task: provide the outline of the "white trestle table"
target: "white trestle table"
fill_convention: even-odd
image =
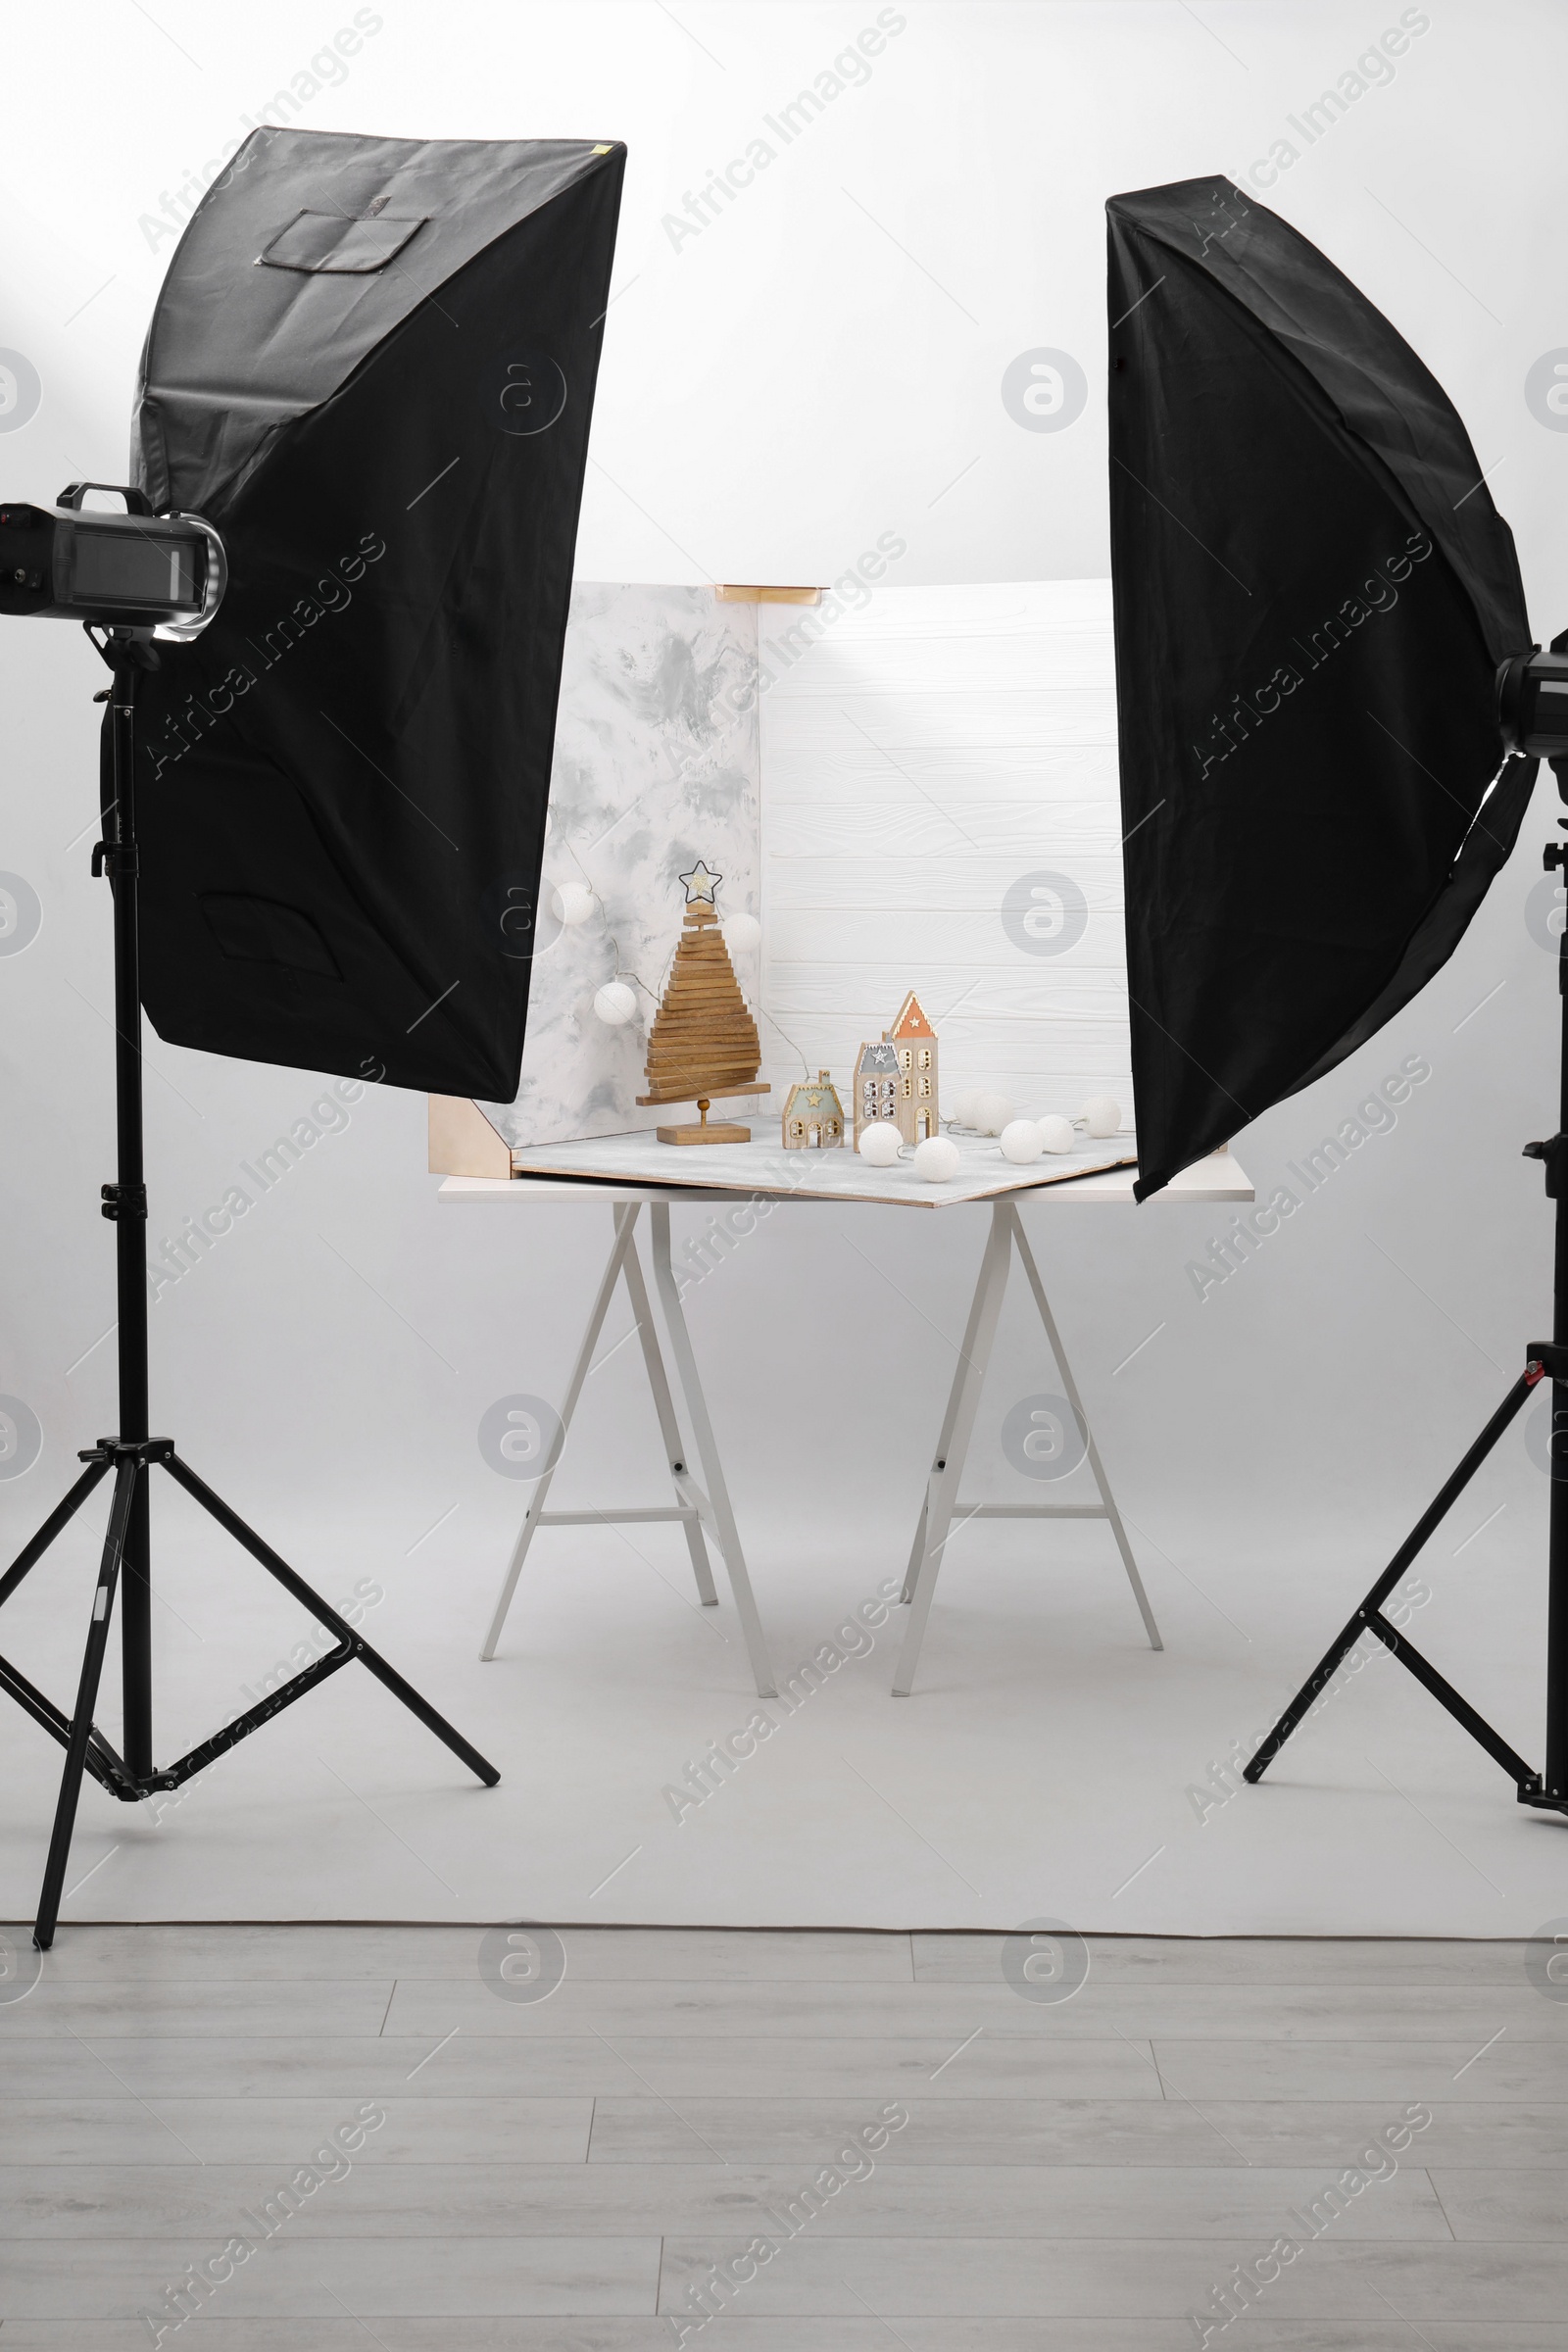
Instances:
[[[493,1658],[533,1538],[549,1526],[671,1521],[683,1525],[700,1601],[717,1604],[704,1536],[719,1552],[729,1578],[759,1695],[776,1695],[774,1677],[671,1260],[671,1208],[742,1204],[750,1198],[806,1202],[825,1196],[760,1183],[747,1191],[529,1175],[507,1178],[450,1176],[440,1185],[440,1200],[451,1205],[504,1204],[521,1214],[541,1200],[595,1199],[612,1211],[613,1238],[560,1410],[561,1433],[533,1491],[508,1565],[482,1653]],[[901,1596],[909,1613],[892,1687],[896,1697],[910,1694],[942,1557],[955,1526],[982,1519],[1104,1518],[1109,1524],[1152,1646],[1163,1645],[1018,1209],[1024,1200],[1054,1214],[1101,1204],[1132,1209],[1135,1168],[1128,1166],[1057,1181],[1025,1183],[983,1200],[952,1200],[950,1213],[987,1208],[988,1230],[952,1388],[936,1444]],[[962,1503],[959,1489],[1014,1250],[1023,1268],[1069,1403],[1079,1420],[1100,1500],[1092,1503]],[[672,1503],[550,1511],[547,1496],[617,1284],[625,1281],[675,1498]],[[1226,1150],[1184,1171],[1147,1206],[1156,1216],[1163,1203],[1250,1201],[1254,1189]],[[637,1247],[636,1230],[644,1207],[650,1211],[653,1268],[673,1360],[674,1384],[664,1362]],[[684,1406],[703,1479],[694,1477],[675,1406],[675,1391]],[[909,1199],[909,1207],[935,1205],[929,1194]]]

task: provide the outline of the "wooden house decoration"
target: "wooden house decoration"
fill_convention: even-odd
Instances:
[[[799,1083],[791,1088],[782,1115],[782,1139],[784,1150],[822,1150],[842,1147],[845,1140],[845,1117],[842,1102],[826,1069],[820,1069],[815,1080]]]
[[[904,1143],[913,1146],[940,1132],[938,1043],[934,1030],[912,991],[906,996],[893,1024],[876,1044],[862,1045],[855,1069],[855,1132],[857,1145],[864,1126],[875,1120],[894,1120]]]
[[[913,991],[906,995],[891,1029],[884,1036],[896,1049],[900,1073],[899,1121],[903,1140],[912,1146],[939,1132],[938,1048],[935,1033]]]
[[[854,1081],[854,1127],[856,1147],[866,1127],[881,1121],[898,1125],[899,1069],[896,1049],[885,1040],[861,1046],[857,1059]]]
[[[760,1034],[744,1001],[721,932],[714,898],[721,875],[710,872],[702,859],[680,878],[687,892],[685,915],[671,969],[650,1035],[646,1071],[649,1093],[636,1099],[642,1107],[697,1101],[700,1123],[657,1127],[658,1140],[670,1146],[750,1142],[750,1128],[730,1122],[708,1123],[708,1110],[713,1097],[767,1093],[770,1086],[758,1080],[760,1057]]]

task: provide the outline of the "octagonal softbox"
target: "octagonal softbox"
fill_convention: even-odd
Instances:
[[[1505,760],[1495,710],[1495,665],[1532,643],[1514,548],[1459,416],[1421,360],[1342,273],[1295,229],[1219,178],[1112,197],[1108,212],[1110,496],[1132,1053],[1143,1198],[1282,1099],[1323,1075],[1396,1014],[1446,961],[1513,845],[1535,778],[1535,762]]]
[[[172,262],[146,344],[133,448],[134,476],[156,507],[202,514],[225,540],[230,583],[219,613],[196,644],[168,648],[141,689],[138,721],[144,1006],[162,1038],[193,1048],[505,1102],[515,1090],[526,1015],[528,928],[534,915],[573,550],[624,158],[622,147],[570,141],[429,142],[285,130],[257,130],[198,208]]]

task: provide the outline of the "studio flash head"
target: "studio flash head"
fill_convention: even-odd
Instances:
[[[224,549],[217,532],[200,517],[183,514],[157,515],[142,491],[122,486],[78,482],[68,485],[52,508],[24,503],[0,503],[0,613],[35,617],[59,617],[115,629],[150,630],[161,641],[187,642],[199,636],[219,610],[226,579]],[[124,513],[83,507],[87,492],[106,491],[124,500]]]
[[[1537,649],[1504,662],[1497,670],[1497,705],[1502,737],[1509,752],[1555,761],[1568,759],[1568,654],[1557,641],[1548,652]]]

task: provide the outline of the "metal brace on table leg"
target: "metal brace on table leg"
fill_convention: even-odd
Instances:
[[[1085,1435],[1088,1460],[1152,1649],[1162,1651],[1163,1643],[1116,1504],[1047,1296],[1015,1203],[1007,1203],[1006,1210],[1017,1250],[1031,1288],[1069,1402]]]
[[[766,1698],[778,1695],[766,1642],[753,1592],[671,1265],[669,1204],[662,1201],[652,1204],[651,1217],[655,1276],[670,1338],[675,1366],[702,1465],[716,1541],[728,1572],[759,1695]]]
[[[946,1443],[929,1483],[923,1518],[923,1551],[915,1577],[907,1624],[892,1686],[894,1697],[910,1695],[943,1551],[953,1524],[960,1475],[965,1460],[1005,1289],[1010,1255],[1011,1230],[999,1202],[993,1215],[949,1408]]]
[[[513,1551],[481,1653],[482,1659],[492,1661],[526,1555],[541,1520],[548,1494],[616,1285],[631,1246],[640,1203],[614,1205],[614,1241],[603,1273],[562,1408],[560,1435],[554,1457],[548,1461],[531,1497]]]
[[[678,1422],[636,1246],[635,1231],[641,1203],[616,1203],[613,1213],[615,1237],[572,1372],[562,1413],[560,1442],[535,1490],[514,1549],[482,1656],[493,1658],[521,1569],[535,1534],[541,1527],[640,1523],[666,1521],[682,1524],[701,1603],[716,1606],[717,1596],[703,1538],[704,1519],[716,1542],[719,1538],[707,1497],[689,1475]],[[624,1277],[676,1498],[672,1505],[549,1509],[546,1500],[600,1339],[617,1279]]]
[[[678,1502],[682,1505],[682,1521],[700,1600],[703,1606],[717,1606],[717,1594],[703,1534],[704,1513],[712,1527],[711,1513],[706,1496],[691,1478],[684,1457],[684,1447],[638,1252],[634,1243],[624,1260],[625,1275],[649,1382]]]
[[[932,1486],[947,1465],[966,1372],[973,1349],[985,1293],[983,1256],[981,1277],[976,1284],[942,1425],[906,1568],[900,1605],[906,1605],[912,1601],[917,1575],[925,1553]]]

